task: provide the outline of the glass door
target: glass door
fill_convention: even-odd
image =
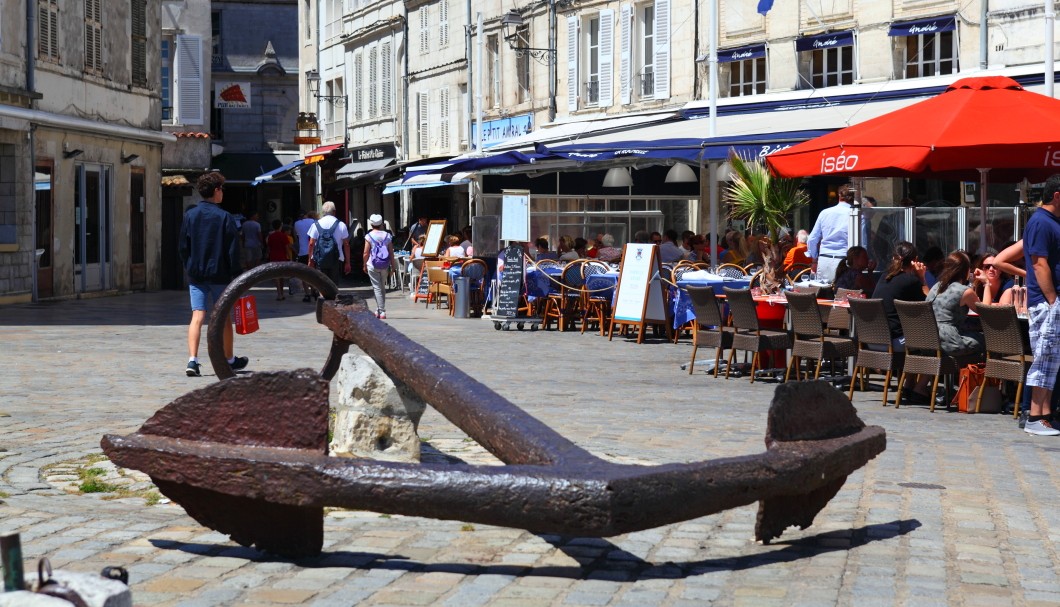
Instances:
[[[96,164],[79,164],[76,169],[75,190],[75,237],[74,256],[75,290],[79,292],[102,290],[109,287],[110,246],[109,238],[110,226],[110,214],[109,167]]]

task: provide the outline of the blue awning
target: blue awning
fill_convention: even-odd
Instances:
[[[384,195],[398,192],[405,190],[451,186],[470,183],[471,175],[465,171],[455,173],[424,173],[407,176],[400,180],[387,184],[382,193]]]
[[[718,50],[718,59],[719,63],[724,63],[752,59],[763,58],[766,54],[766,49],[765,44],[757,44],[731,49]]]
[[[702,160],[725,160],[732,149],[742,156],[756,159],[798,143],[829,133],[832,130],[807,130],[710,138],[688,138],[630,141],[621,141],[547,146],[543,144],[536,146],[539,153],[584,163],[611,163],[615,161],[643,159],[661,161],[681,161],[694,164]]]
[[[304,164],[304,159],[297,159],[297,160],[257,176],[250,184],[257,186],[261,183],[270,181],[276,178],[280,177]]]
[[[896,23],[892,24],[889,31],[889,36],[910,36],[924,34],[931,34],[956,30],[956,19],[954,15],[947,15],[932,18]]]
[[[854,32],[849,30],[848,31],[834,32],[804,37],[796,39],[796,51],[800,52],[842,47],[846,46],[850,46],[854,44]]]

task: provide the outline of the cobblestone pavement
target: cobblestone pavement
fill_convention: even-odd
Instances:
[[[853,476],[807,531],[790,530],[774,545],[751,542],[756,506],[603,540],[542,536],[511,529],[364,512],[332,511],[326,517],[324,555],[294,562],[271,559],[196,524],[176,505],[68,492],[71,466],[48,467],[97,455],[102,434],[132,432],[159,407],[214,377],[184,377],[187,301],[184,293],[166,292],[2,308],[0,323],[0,533],[20,532],[27,562],[47,555],[55,567],[94,572],[107,565],[127,566],[137,605],[443,605],[447,606],[628,605],[1054,605],[1060,602],[1060,511],[1056,460],[1060,440],[1019,433],[1011,417],[928,412],[924,407],[880,407],[878,391],[854,394],[862,419],[888,430],[888,450]],[[388,306],[389,322],[594,453],[630,462],[677,462],[754,453],[762,450],[767,406],[774,388],[767,382],[715,379],[699,369],[691,377],[679,367],[690,357],[691,344],[612,342],[593,334],[495,330],[489,321],[450,319],[447,314],[392,296]],[[237,353],[250,356],[252,371],[321,366],[330,337],[299,297],[277,302],[268,288],[257,289],[263,330],[237,340]],[[421,436],[439,449],[476,462],[483,455],[457,430],[430,409],[421,423]]]

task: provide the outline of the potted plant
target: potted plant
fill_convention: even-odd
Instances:
[[[773,176],[763,162],[745,158],[733,151],[729,157],[731,181],[724,191],[724,199],[731,207],[730,218],[745,220],[748,226],[764,226],[768,232],[769,239],[759,241],[763,262],[762,274],[760,284],[763,293],[772,294],[780,291],[784,283],[785,275],[779,240],[781,229],[788,225],[794,211],[808,204],[810,199],[808,193],[801,188],[802,178],[782,178]]]

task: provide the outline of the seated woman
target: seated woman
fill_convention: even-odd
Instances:
[[[977,296],[985,304],[1013,305],[1012,280],[994,264],[995,257],[988,255],[982,259],[982,265],[974,271],[974,276]]]
[[[835,288],[853,289],[860,290],[864,293],[872,293],[875,289],[875,281],[869,272],[875,268],[875,264],[870,261],[867,250],[860,246],[853,246],[848,249],[845,258],[840,261],[836,271]]]
[[[980,301],[973,288],[967,284],[971,268],[970,257],[964,251],[955,251],[946,257],[936,283],[929,291],[927,298],[932,304],[938,326],[940,342],[943,352],[952,356],[984,352],[985,342],[982,332],[968,330],[963,326],[969,310]]]
[[[617,262],[621,257],[622,253],[622,249],[614,246],[615,242],[614,236],[610,234],[603,234],[600,239],[602,245],[597,254],[598,259],[605,262]]]
[[[443,252],[442,256],[447,257],[456,257],[461,258],[466,256],[465,249],[460,245],[461,241],[461,236],[453,234],[449,236],[447,240],[449,247]]]
[[[749,253],[748,245],[741,231],[734,230],[727,233],[725,238],[727,246],[726,252],[719,258],[719,263],[729,263],[742,266],[746,264]]]
[[[579,254],[574,249],[574,242],[573,238],[567,235],[565,235],[560,237],[557,249],[558,254],[559,252],[559,260],[564,261],[573,261],[579,259]]]
[[[873,292],[872,297],[881,299],[886,313],[894,351],[905,351],[905,340],[900,321],[894,301],[924,301],[928,290],[925,281],[926,266],[919,261],[917,248],[911,243],[903,240],[895,246],[891,262],[886,271],[884,276],[879,282]]]
[[[559,257],[557,253],[549,250],[549,243],[547,239],[542,236],[535,241],[536,253],[536,260],[557,259]]]

